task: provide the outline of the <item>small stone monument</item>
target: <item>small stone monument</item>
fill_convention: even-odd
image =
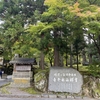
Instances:
[[[49,80],[48,91],[61,92],[77,93],[79,93],[80,92],[82,88],[81,88],[83,83],[83,79],[81,74],[76,70],[72,68],[68,68],[56,67],[51,67],[49,75]]]
[[[34,59],[32,58],[17,58],[19,57],[15,58],[9,62],[15,66],[13,66],[13,70],[12,81],[14,82],[11,83],[11,87],[30,87],[31,85],[32,78],[33,72],[32,74],[31,68],[34,63]]]

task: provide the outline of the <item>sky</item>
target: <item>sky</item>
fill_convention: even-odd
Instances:
[[[4,22],[0,20],[0,24],[2,24]]]

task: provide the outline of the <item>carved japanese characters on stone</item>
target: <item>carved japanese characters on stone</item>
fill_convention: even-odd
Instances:
[[[57,67],[53,67],[50,69],[49,78],[49,85],[48,89],[49,91],[60,92],[64,92],[77,93],[81,91],[81,87],[83,83],[83,79],[81,74],[76,70],[72,68],[65,68]]]

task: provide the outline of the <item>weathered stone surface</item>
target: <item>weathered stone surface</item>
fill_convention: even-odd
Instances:
[[[49,80],[49,88],[48,86],[49,91],[60,92],[65,92],[76,93],[80,92],[82,88],[81,88],[83,83],[83,79],[81,74],[76,70],[72,68],[67,68],[57,67],[53,67],[50,69]]]
[[[39,72],[34,75],[34,80],[35,88],[39,90],[44,92],[45,90],[46,92],[47,86],[47,81],[46,74],[43,72]]]
[[[57,95],[58,98],[62,98],[63,99],[68,97],[65,95]]]
[[[19,58],[19,56],[17,55],[15,55],[14,59],[9,62],[9,63],[14,64],[13,71],[13,79],[12,77],[13,82],[11,84],[12,87],[30,87],[31,85],[32,78],[33,74],[31,71],[31,67],[34,63],[35,59],[31,58]]]
[[[100,78],[96,78],[91,76],[85,76],[84,78],[84,82],[82,94],[85,96],[91,97],[98,98],[100,97]]]
[[[82,82],[84,82],[81,90],[79,93],[75,93],[71,95],[71,94],[67,92],[64,94],[68,97],[66,98],[75,98],[73,97],[78,98],[78,96],[82,98],[83,96],[95,98],[99,98],[100,100],[100,78],[96,78],[91,76],[85,75],[84,74],[83,79],[84,81]],[[48,74],[43,73],[45,72],[40,72],[40,73],[36,74],[35,73],[35,77],[37,77],[36,79],[35,78],[35,82],[39,83],[37,84],[35,84],[35,86],[38,90],[45,92],[49,92],[47,90],[46,87],[47,89],[47,81],[48,79],[47,80],[48,76],[47,77]],[[46,82],[43,86],[43,89],[44,90],[41,90],[41,87],[42,85],[40,85],[41,82],[39,82],[43,80],[41,79],[45,79],[45,83]],[[59,93],[57,94],[61,93],[59,94],[63,95],[62,92],[58,92],[55,94]],[[48,93],[56,93],[54,92],[50,92]],[[39,74],[38,78],[37,75]],[[44,76],[41,75],[42,73],[43,75]],[[53,96],[55,96],[54,94]],[[43,78],[44,77],[46,78]],[[77,86],[76,87],[77,89]],[[47,98],[47,95],[46,96]]]
[[[31,69],[31,65],[19,65],[21,66],[16,65],[15,70],[18,71],[30,71]]]
[[[30,87],[31,86],[30,81],[31,81],[30,78],[22,78],[24,79],[19,78],[15,78],[11,80],[13,80],[13,81],[10,86],[13,87]]]
[[[30,71],[25,72],[21,71],[23,72],[19,71],[21,72],[13,72],[13,78],[32,78],[33,73]]]
[[[49,94],[49,96],[47,97],[52,98],[57,98],[57,95],[55,94]]]
[[[75,97],[71,95],[69,95],[68,94],[67,99],[75,99]]]
[[[10,86],[13,87],[30,87],[31,85],[32,77],[33,73],[30,71],[26,71],[28,72],[13,72],[13,76],[12,79],[13,81]]]
[[[45,94],[44,92],[41,96],[42,97],[48,98],[48,93]]]

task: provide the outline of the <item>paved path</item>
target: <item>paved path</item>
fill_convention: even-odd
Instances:
[[[75,99],[68,98],[68,99],[55,98],[19,98],[11,97],[13,98],[5,97],[0,97],[0,100],[97,100],[97,99],[84,98],[82,99],[79,98]],[[99,100],[100,100],[99,98],[98,100]]]
[[[6,79],[1,79],[1,76],[0,79],[0,87],[10,83],[12,80],[12,76],[11,75],[6,77],[8,78]]]

